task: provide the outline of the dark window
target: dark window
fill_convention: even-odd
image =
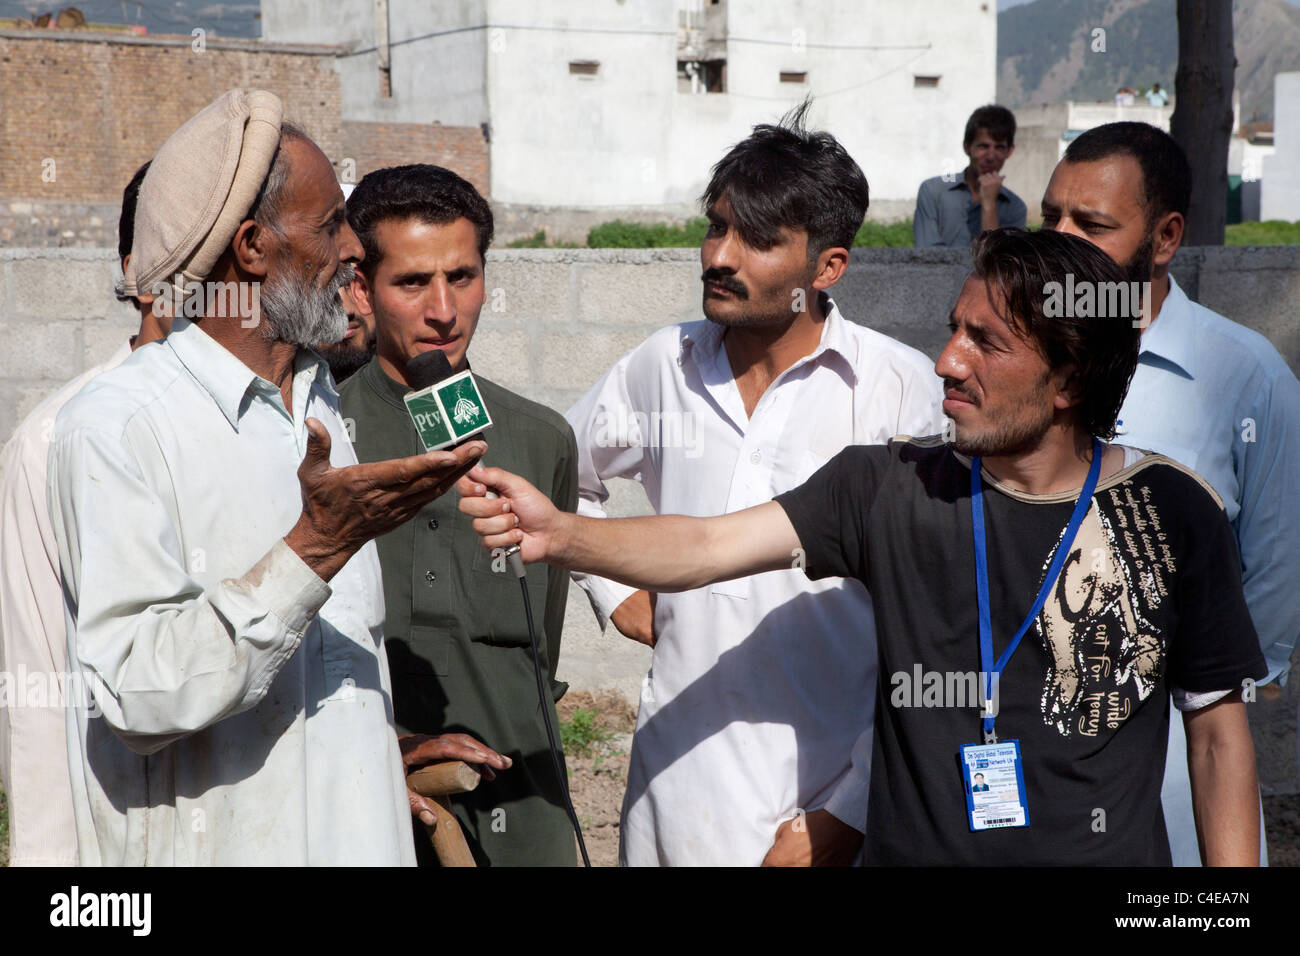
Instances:
[[[679,92],[725,93],[726,60],[691,60],[678,60],[677,65],[678,87]]]
[[[787,83],[797,83],[801,84],[806,82],[807,74],[805,71],[780,71],[780,82]]]
[[[569,74],[578,75],[597,75],[600,65],[599,61],[591,60],[575,60],[568,63]]]

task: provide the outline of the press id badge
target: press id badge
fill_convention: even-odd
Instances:
[[[968,810],[970,829],[976,831],[1000,828],[1029,826],[1029,820],[1018,740],[1009,740],[992,744],[966,745],[961,748],[961,762],[965,778],[966,801]]]

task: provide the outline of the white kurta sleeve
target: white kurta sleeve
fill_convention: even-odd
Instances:
[[[840,821],[865,834],[871,767],[873,729],[869,728],[857,737],[853,750],[851,766],[833,790],[824,807],[828,811]]]
[[[579,495],[578,514],[589,517],[606,518],[604,504],[610,495],[604,482],[611,478],[625,478],[640,482],[646,465],[644,442],[640,421],[632,402],[627,383],[628,369],[638,350],[634,350],[621,358],[591,390],[570,409],[566,416],[575,434],[578,451]],[[607,627],[610,616],[636,589],[611,580],[575,571],[571,577],[587,594],[602,631]]]
[[[32,679],[42,688],[65,686],[58,681],[66,671],[66,636],[57,555],[45,497],[46,423],[26,422],[12,439],[0,460],[0,679],[9,682],[9,700],[0,688],[0,779],[9,801],[11,865],[75,866],[78,862],[67,761],[58,757],[66,751],[65,709],[59,693],[42,693],[41,699],[26,699]]]
[[[136,458],[123,439],[89,426],[57,435],[50,454],[48,495],[64,579],[70,595],[69,664],[80,668],[107,723],[132,750],[148,755],[177,739],[256,705],[301,642],[304,632],[332,590],[280,539],[242,576],[206,590],[187,573],[180,541],[166,503],[145,481]],[[234,480],[213,474],[213,482]]]

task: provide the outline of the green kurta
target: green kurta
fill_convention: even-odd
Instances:
[[[479,865],[574,865],[575,843],[553,768],[538,699],[519,580],[507,571],[493,571],[492,559],[457,506],[460,496],[452,490],[425,507],[414,520],[376,540],[382,569],[386,612],[384,631],[392,678],[394,710],[400,733],[468,733],[513,760],[513,767],[468,794],[452,798],[452,804]],[[574,434],[562,415],[476,376],[494,423],[484,436],[490,448],[483,462],[523,475],[565,511],[575,511],[577,501],[577,455]],[[357,459],[366,462],[410,456],[424,451],[402,398],[411,390],[389,378],[375,358],[340,387],[342,413],[354,434]],[[568,587],[568,573],[539,564],[528,567],[527,577],[545,676],[554,696],[547,706],[556,722],[554,704],[568,688],[555,680]],[[428,840],[419,826],[415,837],[422,862],[430,859]]]

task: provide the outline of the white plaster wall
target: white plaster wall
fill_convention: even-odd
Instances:
[[[587,208],[642,206],[676,208],[698,196],[713,163],[757,122],[774,121],[807,94],[814,95],[813,124],[834,132],[864,169],[875,200],[911,201],[922,179],[964,164],[960,139],[970,111],[994,99],[997,19],[993,3],[961,0],[727,0],[727,93],[695,95],[677,92],[675,0],[446,0],[434,5],[413,0],[390,0],[393,97],[379,98],[375,53],[343,54],[336,63],[343,81],[343,119],[469,125],[490,122],[492,196],[499,203]],[[306,0],[264,0],[264,36],[269,40],[346,43],[362,50],[375,44],[371,0],[339,0],[328,18]],[[600,71],[594,78],[569,74],[570,60],[598,60]],[[782,70],[807,71],[807,84],[780,83]],[[915,74],[941,76],[938,88],[915,88]]]
[[[489,120],[484,70],[488,47],[488,10],[483,0],[389,0],[389,26],[391,97],[380,97],[374,6],[373,0],[332,0],[328,5],[308,0],[263,0],[263,38],[270,41],[337,44],[345,48],[334,62],[341,79],[342,120],[353,121],[478,125]]]
[[[1276,73],[1274,80],[1274,153],[1262,159],[1261,205],[1260,214],[1262,220],[1300,221],[1300,72]]]

